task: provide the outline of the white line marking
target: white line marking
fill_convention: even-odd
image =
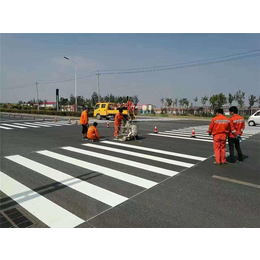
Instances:
[[[139,163],[134,161],[123,159],[116,157],[102,154],[85,150],[72,147],[62,147],[62,149],[63,149],[79,153],[87,155],[87,156],[91,156],[102,159],[126,165],[133,167],[139,168],[145,170],[157,173],[157,174],[161,174],[169,176],[173,176],[179,173],[179,172],[174,171],[165,169],[158,167],[152,166],[147,164]]]
[[[79,225],[85,221],[78,217],[49,200],[22,184],[13,179],[4,173],[0,171],[1,179],[1,191],[14,200],[33,215],[47,225],[52,228],[71,228]]]
[[[101,141],[101,143],[105,143],[113,145],[125,147],[135,149],[147,151],[168,155],[179,157],[181,157],[195,160],[202,161],[206,160],[207,158],[196,156],[195,156],[184,154],[172,152],[161,150],[150,148],[138,146],[126,144],[116,142],[108,141]]]
[[[40,124],[42,123],[32,123],[26,122],[27,125],[42,126],[46,127],[50,127],[52,126],[44,125]]]
[[[10,130],[14,128],[4,127],[5,126],[0,126],[1,130],[2,129]]]
[[[155,156],[139,153],[128,151],[127,151],[120,149],[109,147],[102,146],[93,144],[81,144],[84,146],[92,147],[97,149],[101,149],[122,154],[127,154],[127,155],[139,157],[147,159],[161,162],[166,163],[173,165],[176,165],[189,168],[193,166],[194,166],[194,164],[182,162],[181,161],[173,160]]]
[[[260,189],[260,185],[255,184],[242,181],[234,179],[224,177],[215,175],[213,175],[212,178],[220,179],[221,180],[230,182],[243,185],[252,187]]]
[[[193,140],[198,141],[213,142],[213,140],[201,139],[197,138],[185,137],[178,136],[168,135],[158,134],[148,133],[148,135],[152,135],[156,136],[165,137],[173,138],[182,139]]]
[[[10,124],[1,124],[3,125],[12,127],[17,128],[24,129],[28,127],[23,127]]]
[[[18,155],[14,156],[10,156],[6,157],[8,159],[24,166],[45,176],[61,183],[73,189],[104,203],[111,206],[115,206],[129,199],[125,197],[112,192],[94,185],[86,182],[57,170],[39,163],[33,161]]]
[[[147,189],[157,185],[157,183],[146,179],[135,176],[119,171],[115,170],[105,167],[90,163],[80,160],[76,159],[63,155],[51,152],[44,150],[46,151],[39,151],[38,153],[69,163],[85,169],[87,169],[104,174],[105,175],[133,184]],[[62,148],[71,151],[73,147],[66,147]]]
[[[29,127],[36,128],[40,128],[38,126],[28,125],[27,126],[24,122],[23,124],[19,123],[14,123],[12,124],[19,125]]]

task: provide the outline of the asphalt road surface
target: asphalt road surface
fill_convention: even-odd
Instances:
[[[81,126],[73,120],[68,125],[68,119],[59,118],[57,123],[53,118],[48,118],[44,121],[40,118],[32,119],[32,117],[22,118],[5,115],[0,118],[1,158],[1,227],[66,227],[89,228],[140,228],[144,227],[155,228],[205,228],[260,227],[260,127],[246,127],[241,147],[245,158],[245,162],[218,166],[214,164],[212,140],[206,133],[209,122],[196,120],[142,119],[138,120],[139,132],[138,140],[122,142],[113,139],[114,126],[111,120],[108,128],[105,120],[99,121],[98,130],[103,141],[97,143],[81,140]],[[190,137],[194,127],[196,138]],[[153,133],[156,125],[158,133]]]

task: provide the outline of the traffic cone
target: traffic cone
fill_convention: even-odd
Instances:
[[[33,116],[33,119],[35,119],[35,116]]]
[[[71,121],[70,118],[68,122],[70,125]]]
[[[191,137],[195,138],[196,137],[195,134],[195,128],[193,128],[192,132]]]
[[[155,125],[154,129],[154,133],[159,133],[157,131],[157,127]]]
[[[109,123],[108,121],[106,125],[107,127],[108,129],[109,127]]]
[[[44,121],[45,119],[43,116],[42,120]]]
[[[78,123],[76,119],[75,123],[77,126]]]
[[[57,122],[57,121],[56,117],[54,121]]]

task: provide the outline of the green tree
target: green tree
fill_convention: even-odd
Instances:
[[[65,98],[61,97],[59,101],[60,106],[65,106],[69,104],[69,102],[68,98]]]
[[[132,98],[132,102],[133,102],[136,107],[139,101],[137,94],[136,96],[135,94]]]
[[[92,96],[91,97],[91,102],[93,106],[97,105],[95,104],[98,103],[98,96],[96,92],[93,92]]]
[[[236,92],[235,97],[235,102],[236,100],[239,106],[241,110],[242,108],[243,107],[245,103],[244,98],[245,100],[245,92],[243,92],[240,90]]]
[[[251,113],[252,115],[252,108],[254,105],[254,103],[258,101],[256,98],[256,96],[252,95],[250,95],[248,99]]]
[[[173,102],[172,98],[166,98],[166,103],[168,108],[168,112]]]
[[[228,101],[231,107],[233,101],[235,100],[235,96],[230,93],[229,92]]]
[[[207,101],[208,101],[208,98],[205,94],[205,96],[201,98],[201,102],[203,106],[205,106]]]
[[[195,106],[196,108],[196,103],[198,100],[198,98],[196,96],[193,100],[195,101]]]
[[[85,104],[85,100],[83,96],[77,96],[77,105],[83,107]]]
[[[227,99],[225,95],[221,93],[220,94],[214,95],[211,97],[210,97],[209,101],[211,105],[213,111],[215,111],[215,110],[223,107],[223,105],[227,103]]]
[[[74,105],[75,103],[75,95],[74,97],[72,93],[70,96],[69,103],[69,105]]]

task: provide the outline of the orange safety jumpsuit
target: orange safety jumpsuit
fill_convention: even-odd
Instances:
[[[127,110],[131,111],[129,110],[131,110],[132,103],[129,99],[127,102]]]
[[[209,128],[207,132],[213,135],[213,146],[215,157],[216,163],[220,164],[221,163],[225,163],[226,161],[226,153],[225,151],[227,134],[228,134],[230,130],[230,126],[229,119],[222,114],[218,114],[217,116],[213,118],[209,126]]]
[[[82,124],[82,136],[83,138],[86,137],[88,129],[88,114],[86,110],[85,110],[81,113],[80,122],[81,126]]]
[[[121,124],[121,122],[124,118],[123,114],[119,113],[115,116],[115,120],[114,124],[115,128],[114,137],[117,137],[118,136]]]
[[[100,138],[100,136],[99,135],[96,127],[92,125],[92,126],[89,127],[87,134],[87,138],[93,140],[99,140]]]

